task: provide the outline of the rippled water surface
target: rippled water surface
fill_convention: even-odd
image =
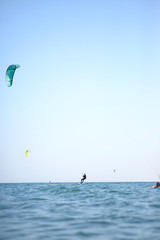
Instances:
[[[133,240],[131,239],[140,240],[160,240],[160,189],[152,189],[153,183],[86,183],[82,184],[76,183],[42,183],[0,184],[0,240],[38,240],[42,239],[47,240],[79,240],[83,239],[104,240]]]

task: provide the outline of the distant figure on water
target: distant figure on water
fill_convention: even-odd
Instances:
[[[86,178],[86,174],[84,172],[83,177],[81,180],[81,185],[83,183]]]
[[[156,186],[152,186],[152,188],[156,188],[160,187],[160,182],[157,182]]]

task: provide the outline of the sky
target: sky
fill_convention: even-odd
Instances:
[[[160,2],[156,0],[30,0],[0,0],[0,153],[0,182],[79,182],[84,171],[87,175],[86,182],[135,181],[158,181],[160,173],[160,57]],[[7,87],[5,80],[6,68],[12,64],[19,64],[20,66],[15,73],[12,87]],[[26,158],[24,153],[27,149],[31,150]]]

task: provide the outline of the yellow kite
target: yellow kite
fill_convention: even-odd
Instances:
[[[31,151],[31,150],[27,150],[25,153],[26,158],[29,151],[30,153]]]

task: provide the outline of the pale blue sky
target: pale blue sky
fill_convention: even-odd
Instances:
[[[14,0],[0,0],[0,117],[0,182],[79,181],[83,172],[87,172],[87,181],[158,181],[157,176],[160,172],[160,44],[160,2],[156,0],[77,0],[73,1],[49,0]],[[20,64],[20,68],[16,70],[13,86],[9,89],[5,82],[5,71],[10,64]],[[24,154],[27,149],[33,150],[26,159]]]

